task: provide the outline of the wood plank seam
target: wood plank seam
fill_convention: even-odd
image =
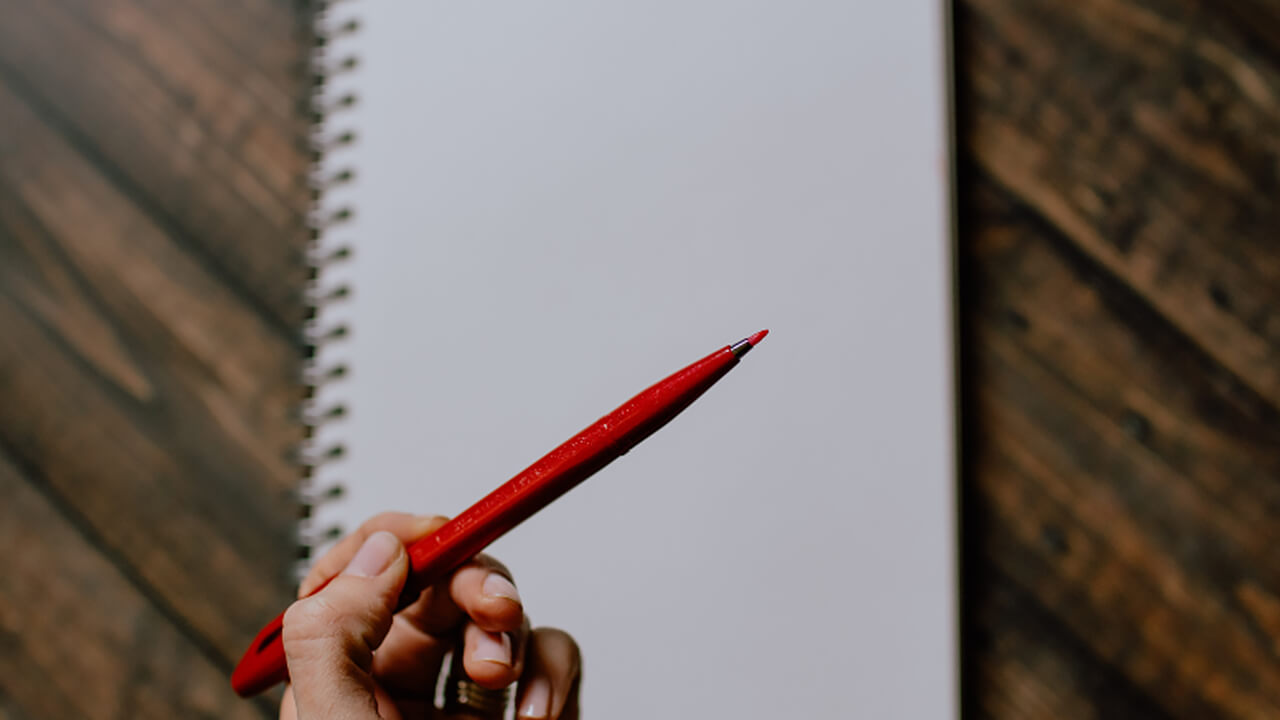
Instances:
[[[1008,278],[1013,274],[1022,278],[1022,282],[1035,284],[1047,278],[1041,275],[1020,276],[1018,262],[993,261],[991,256],[1021,257],[1035,246],[1039,255],[1056,258],[1055,264],[1070,273],[1072,286],[1096,301],[1102,312],[1126,335],[1145,347],[1146,355],[1166,355],[1178,369],[1161,371],[1192,373],[1202,385],[1211,384],[1213,397],[1231,408],[1235,415],[1261,427],[1280,428],[1280,419],[1266,402],[1241,394],[1248,386],[1226,382],[1230,375],[1218,374],[1222,367],[1203,354],[1146,302],[1128,292],[1122,281],[1117,287],[1107,273],[1100,273],[1088,257],[1080,257],[1069,243],[1063,246],[1052,226],[1046,226],[1043,217],[1023,203],[1008,188],[997,184],[969,162],[962,177],[966,178],[961,225],[987,229],[971,231],[962,257],[962,295],[972,305],[964,317],[960,341],[964,343],[962,399],[966,431],[964,451],[962,506],[966,520],[964,554],[965,612],[981,612],[994,584],[998,593],[999,579],[993,580],[982,570],[994,560],[1008,573],[1019,578],[1023,585],[1039,589],[1042,573],[1046,583],[1062,570],[1051,557],[1056,551],[1041,553],[1029,548],[1028,543],[1044,542],[1048,547],[1066,546],[1060,532],[1056,542],[1051,532],[1044,540],[1022,538],[1024,549],[1015,551],[997,544],[984,558],[976,544],[993,541],[986,537],[1010,522],[1009,515],[992,518],[984,505],[991,502],[990,476],[1000,474],[993,471],[991,453],[983,453],[982,439],[1005,428],[1033,426],[1039,418],[1023,414],[1011,423],[979,408],[978,396],[984,393],[1006,398],[1024,396],[1033,387],[1045,387],[1044,383],[1025,382],[1020,388],[1008,384],[1009,366],[993,369],[989,363],[999,344],[996,339],[1005,331],[1014,336],[1005,350],[1022,348],[1028,328],[1046,327],[1044,315],[1062,322],[1054,328],[1059,339],[1074,338],[1087,347],[1091,338],[1071,328],[1070,298],[1062,294],[1061,282],[1055,288],[1065,304],[1058,313],[1040,305],[1040,316],[1024,317],[1018,310],[1019,301],[1033,302],[1026,299],[1027,288]],[[1120,431],[1133,437],[1134,444],[1114,447],[1121,457],[1140,460],[1148,470],[1160,464],[1176,475],[1179,456],[1166,454],[1168,446],[1158,449],[1149,445],[1150,424],[1115,411],[1129,399],[1100,406],[1096,405],[1098,387],[1088,390],[1089,368],[1080,364],[1080,358],[1064,359],[1062,364],[1045,363],[1043,354],[1051,345],[1035,346],[1017,365],[1031,365],[1043,373],[1054,376],[1064,389],[1078,391],[1080,400],[1102,414],[1095,426],[1110,425],[1099,441]],[[1205,544],[1195,551],[1209,555],[1183,554],[1188,567],[1201,574],[1201,580],[1209,585],[1238,623],[1237,628],[1250,634],[1256,647],[1274,648],[1274,632],[1258,632],[1257,627],[1278,627],[1280,622],[1255,621],[1255,616],[1280,617],[1280,613],[1263,607],[1259,612],[1250,607],[1275,602],[1264,592],[1269,583],[1262,581],[1262,591],[1252,598],[1228,599],[1235,580],[1216,571],[1227,563],[1226,557],[1214,553],[1213,539],[1222,532],[1220,523],[1218,531],[1200,526],[1185,527],[1186,535]],[[1028,714],[1016,702],[1035,699],[1037,692],[1049,707],[1058,702],[1051,678],[1044,675],[1044,669],[1023,671],[1026,688],[1007,678],[994,678],[973,667],[966,679],[986,699],[1007,705],[995,709],[1005,716],[1056,716],[1052,713]],[[1224,686],[1220,676],[1198,686],[1167,682],[1184,695],[1182,700],[1166,698],[1160,683],[1146,677],[1146,687],[1165,702],[1169,712],[1188,717],[1220,716],[1231,705],[1216,696]],[[971,645],[970,650],[977,656],[999,664],[998,669],[1010,668],[1022,658],[1017,649],[1004,646],[988,648],[985,653]],[[1167,647],[1126,671],[1135,680],[1154,663],[1187,662],[1186,656],[1167,652]],[[1040,485],[1036,472],[1004,480],[1005,490],[1015,486],[1025,493]],[[1212,614],[1189,613],[1179,617],[1202,633],[1213,624]],[[1199,473],[1184,468],[1184,480],[1204,480],[1210,503],[1222,501],[1211,493],[1219,488],[1210,478],[1198,477]],[[1103,717],[1118,716],[1107,698],[1097,698],[1087,707]],[[1020,567],[1028,553],[1045,555],[1046,566],[1025,573]],[[1172,485],[1152,494],[1153,505],[1170,501],[1177,489]],[[969,615],[965,639],[970,642],[983,637],[974,617]],[[1239,717],[1250,717],[1261,711],[1261,706],[1235,707]],[[1014,629],[1013,634],[1029,624],[1010,617],[999,621]],[[1182,702],[1213,702],[1215,709],[1196,710]],[[1101,474],[1093,484],[1095,490],[1103,490],[1113,479]],[[1061,437],[1070,435],[1070,428],[1049,426],[1048,431]],[[995,639],[1008,639],[1010,631],[997,629],[988,630]],[[1059,604],[1055,610],[1059,617],[1070,620],[1073,613]],[[1112,537],[1104,533],[1094,538],[1100,548]],[[1060,396],[1046,391],[1058,408],[1065,404]],[[1071,579],[1065,584],[1057,583],[1056,593],[1071,588]],[[1235,515],[1237,522],[1246,522],[1239,528],[1243,533],[1248,526],[1243,515]],[[1137,515],[1158,519],[1158,509]],[[1194,394],[1180,402],[1201,404]],[[1077,620],[1075,626],[1080,633],[1089,633],[1088,629]],[[1254,525],[1250,535],[1255,538],[1264,525]],[[1134,360],[1138,365],[1127,365],[1130,372],[1143,366],[1142,360]],[[1090,714],[1066,713],[1056,717],[1095,716]],[[1002,199],[999,203],[987,202],[984,208],[982,197]],[[1219,430],[1229,433],[1233,423],[1225,423]],[[1040,299],[1055,297],[1054,291],[1045,291]],[[1077,667],[1067,659],[1064,665],[1069,671]],[[1132,412],[1147,412],[1140,403]],[[1254,668],[1272,665],[1255,661]],[[1240,643],[1245,639],[1237,632],[1234,639]],[[1205,653],[1199,657],[1213,658],[1215,653]],[[1082,457],[1097,457],[1091,453],[1082,453]],[[1102,613],[1112,611],[1103,605]],[[1045,600],[1052,605],[1058,600]],[[1261,437],[1269,437],[1263,429]],[[1153,473],[1137,473],[1151,477]]]
[[[1209,22],[1206,5],[1184,2],[1133,3],[1126,0],[1093,0],[1077,11],[1040,3],[970,0],[960,27],[961,56],[968,60],[965,87],[969,125],[963,139],[989,171],[1130,284],[1256,390],[1280,406],[1280,389],[1273,349],[1280,338],[1280,316],[1274,315],[1276,266],[1265,243],[1276,223],[1275,115],[1277,68],[1236,52],[1240,41],[1223,23]],[[1240,284],[1236,311],[1206,303],[1213,282],[1226,289]],[[1186,261],[1193,254],[1204,255],[1201,264]]]
[[[103,390],[111,395],[121,408],[133,408],[140,401],[139,397],[131,393],[128,387],[117,378],[111,376],[98,364],[90,360],[81,349],[73,345],[65,334],[51,324],[48,318],[37,312],[27,312],[31,321],[45,331],[48,340],[58,346],[77,367],[87,375],[100,380]],[[24,212],[24,220],[40,235],[48,252],[62,260],[68,277],[73,281],[78,291],[100,307],[107,307],[106,302],[99,292],[83,275],[60,243],[53,240],[53,235],[40,219],[33,214]],[[119,336],[124,336],[123,329],[114,317],[105,314],[100,320]],[[0,218],[0,242],[18,242],[7,234],[7,229]],[[0,287],[0,292],[14,298],[19,307],[27,308],[10,288]],[[145,369],[141,368],[140,358],[130,357],[133,366],[145,380]],[[0,177],[0,196],[10,186]],[[25,207],[18,207],[17,212],[26,211]],[[0,203],[5,201],[1,196]]]
[[[1124,704],[1126,711],[1139,713],[1125,716],[1129,720],[1140,718],[1155,720],[1173,720],[1173,716],[1150,692],[1138,685],[1123,671],[1098,654],[1087,642],[1015,577],[992,565],[987,570],[990,574],[988,587],[999,588],[998,594],[1007,596],[995,599],[1002,605],[1013,605],[1016,613],[1034,615],[1036,620],[1024,623],[1037,629],[1037,635],[1043,635],[1055,645],[1066,645],[1069,650],[1088,661],[1087,668],[1097,674],[1096,685],[1115,690],[1106,694]],[[981,633],[981,626],[994,623],[998,620],[975,616],[973,623]],[[984,602],[987,616],[993,614],[996,609]]]
[[[156,202],[124,172],[95,148],[91,140],[78,131],[73,125],[22,79],[21,75],[4,62],[0,62],[0,80],[31,109],[33,113],[65,139],[69,146],[97,170],[144,214],[194,258],[198,259],[220,282],[263,319],[264,323],[293,346],[301,351],[303,344],[294,324],[301,318],[283,318],[266,305],[262,298],[243,282],[233,268],[226,266],[187,234],[169,212]]]
[[[1265,396],[1232,369],[1221,362],[1191,334],[1172,320],[1146,296],[1135,289],[1097,257],[1081,246],[1049,217],[1018,195],[1016,188],[1009,187],[971,152],[966,152],[966,160],[971,165],[970,174],[980,177],[992,186],[997,187],[1011,199],[1012,204],[1043,230],[1041,234],[1061,256],[1074,266],[1086,269],[1088,275],[1107,288],[1099,294],[1111,301],[1121,300],[1139,309],[1153,321],[1160,322],[1162,331],[1179,339],[1189,352],[1193,352],[1201,363],[1211,368],[1216,375],[1228,381],[1233,394],[1262,409],[1271,421],[1280,422],[1280,407]]]
[[[58,511],[86,542],[98,550],[100,555],[116,569],[158,613],[170,623],[213,665],[229,677],[235,661],[221,654],[214,644],[191,625],[186,618],[166,601],[162,593],[158,592],[126,557],[106,541],[72,503],[55,490],[36,466],[29,462],[24,454],[11,444],[8,438],[0,434],[0,454],[26,478],[28,485],[34,489]],[[260,696],[252,701],[264,718],[275,718],[275,702],[268,696]]]
[[[98,22],[85,21],[83,25],[120,53],[121,56],[133,62],[142,74],[179,104],[184,105],[193,102],[190,94],[177,87],[142,54],[137,47],[121,40]],[[241,162],[240,167],[259,182],[264,190],[281,204],[288,205],[294,198],[283,196],[251,165]],[[190,120],[207,135],[212,137],[217,135],[201,117],[194,117]],[[277,119],[286,119],[279,111],[277,107],[264,103],[259,103]],[[70,16],[75,17],[74,11],[70,8],[63,8]],[[240,159],[233,154],[233,159]]]
[[[1275,63],[1280,64],[1280,3],[1275,0],[1218,0],[1214,5],[1222,10],[1232,26],[1249,41],[1249,49],[1259,54],[1269,56]]]
[[[966,423],[966,436],[961,467],[961,613],[963,693],[962,710],[964,717],[1002,717],[1000,710],[985,706],[983,675],[986,670],[978,661],[998,659],[999,654],[984,646],[993,621],[984,616],[992,612],[992,594],[1013,591],[1020,602],[1038,616],[1039,621],[1017,624],[1037,627],[1037,632],[1045,630],[1067,641],[1076,654],[1090,661],[1082,667],[1105,675],[1101,684],[1121,689],[1119,694],[1127,712],[1139,712],[1125,717],[1163,720],[1173,717],[1150,692],[1138,685],[1120,668],[1101,655],[1069,625],[1016,577],[1001,569],[998,559],[991,556],[992,528],[999,526],[999,521],[993,521],[985,492],[979,487],[976,472],[980,469],[976,409],[979,379],[975,373],[978,364],[971,348],[961,362],[965,380],[961,401]],[[969,348],[980,347],[976,340],[979,322],[974,313],[968,313],[962,325],[959,338]],[[1116,708],[1104,703],[1117,702],[1110,693],[1099,693],[1107,695],[1107,699],[1089,697],[1103,713]],[[963,258],[963,281],[971,282],[976,276],[972,259]]]

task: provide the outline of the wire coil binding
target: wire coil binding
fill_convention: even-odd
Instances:
[[[299,109],[310,127],[300,148],[310,160],[306,191],[310,202],[305,220],[309,237],[306,262],[309,268],[305,291],[305,315],[302,338],[304,356],[301,380],[303,395],[296,417],[303,427],[303,439],[293,459],[300,468],[296,577],[304,575],[315,548],[339,538],[344,528],[317,523],[316,511],[320,506],[341,499],[345,492],[343,482],[317,478],[322,467],[345,456],[346,446],[327,437],[325,430],[348,415],[347,405],[333,399],[331,389],[349,375],[349,365],[326,356],[325,348],[350,334],[346,324],[332,319],[330,310],[347,300],[353,291],[348,283],[333,283],[333,271],[352,257],[351,246],[333,239],[338,230],[353,217],[353,209],[332,196],[353,180],[355,170],[338,165],[334,156],[357,141],[355,131],[340,126],[343,112],[357,104],[357,94],[336,88],[334,81],[359,68],[359,58],[344,50],[344,40],[361,30],[359,21],[334,10],[355,3],[348,0],[315,0],[299,3],[303,40],[310,50],[303,72],[306,99]]]

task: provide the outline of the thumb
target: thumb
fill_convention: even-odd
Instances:
[[[374,652],[390,630],[399,595],[407,576],[409,560],[401,542],[388,531],[371,534],[343,571],[322,590],[293,604],[284,614],[282,638],[292,684],[292,692],[298,718],[378,718],[374,681],[370,672]]]

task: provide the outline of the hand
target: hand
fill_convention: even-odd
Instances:
[[[498,690],[518,681],[516,697],[517,717],[577,720],[580,661],[577,645],[567,633],[552,629],[531,630],[509,571],[499,562],[481,554],[440,583],[428,589],[400,613],[393,612],[410,567],[404,545],[431,533],[446,519],[385,512],[369,520],[358,531],[343,539],[317,562],[299,588],[300,599],[286,611],[282,637],[292,683],[286,690],[280,713],[281,720],[325,720],[334,719],[433,720],[446,717],[433,703],[443,658],[462,637],[465,672],[474,683]],[[316,594],[306,597],[335,573],[337,577]]]

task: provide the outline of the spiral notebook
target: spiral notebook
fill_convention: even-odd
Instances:
[[[590,717],[859,717],[946,718],[957,714],[956,537],[947,9],[943,0],[895,2],[704,0],[477,2],[348,0],[317,15],[315,315],[307,327],[313,343],[302,544],[314,558],[339,534],[383,509],[455,515],[551,448],[670,370],[765,327],[773,332],[748,360],[669,426],[497,542],[490,551],[512,567],[533,623],[573,632],[584,652],[583,708]]]

